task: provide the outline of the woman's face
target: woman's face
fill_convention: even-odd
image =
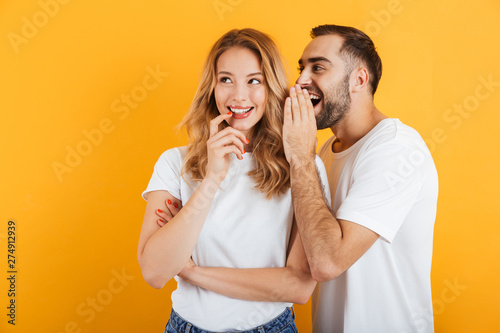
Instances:
[[[248,49],[240,47],[232,47],[223,53],[219,58],[217,64],[217,82],[215,88],[215,98],[218,110],[221,114],[225,114],[231,111],[233,116],[227,120],[230,126],[241,131],[247,136],[249,131],[262,117],[265,111],[266,97],[266,85],[262,71],[260,61],[257,55]]]

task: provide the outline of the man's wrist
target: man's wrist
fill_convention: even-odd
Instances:
[[[197,266],[193,266],[189,267],[186,267],[178,274],[182,279],[191,284],[192,284],[192,276]]]
[[[289,163],[290,165],[290,169],[292,173],[297,172],[304,172],[310,170],[316,170],[315,157],[315,155],[312,155],[312,157],[306,157],[306,156],[291,158]]]

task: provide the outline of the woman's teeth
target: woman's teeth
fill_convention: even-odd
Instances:
[[[250,111],[250,110],[254,108],[253,107],[245,108],[246,109],[236,108],[228,107],[230,111],[236,114],[243,114]]]

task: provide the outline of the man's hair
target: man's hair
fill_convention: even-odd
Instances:
[[[335,25],[323,25],[315,27],[311,31],[311,38],[326,35],[337,35],[343,38],[344,40],[339,52],[347,65],[349,71],[352,70],[356,63],[361,61],[366,65],[370,76],[369,82],[372,89],[372,95],[375,93],[382,74],[382,63],[373,42],[365,33],[358,29],[352,27]]]

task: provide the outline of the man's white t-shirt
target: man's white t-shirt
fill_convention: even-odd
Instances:
[[[245,153],[242,160],[237,160],[232,153],[230,168],[215,197],[192,255],[193,260],[198,266],[209,267],[250,268],[285,267],[287,250],[293,218],[293,211],[290,188],[283,194],[268,200],[262,192],[255,187],[255,182],[247,173],[255,168],[255,162],[251,153]],[[258,302],[235,299],[206,290],[190,284],[176,276],[177,288],[172,294],[172,307],[181,317],[204,330],[215,331],[246,330],[268,322],[282,313],[292,303],[278,302]],[[188,174],[181,177],[182,162],[185,156],[185,147],[169,149],[161,155],[154,168],[153,175],[143,196],[146,200],[148,191],[165,190],[178,199],[185,205],[200,183],[191,180]],[[316,162],[322,182],[325,186],[325,193],[330,196],[324,167],[320,159],[316,156]]]
[[[318,285],[313,295],[312,311],[314,332],[319,333],[345,332],[349,333],[434,332],[430,278],[434,226],[438,191],[438,181],[436,169],[429,150],[418,133],[398,120],[389,118],[381,121],[370,132],[348,149],[339,153],[332,153],[333,136],[321,147],[318,154],[322,159],[327,171],[332,198],[332,209],[336,218],[356,223],[373,231],[380,236],[369,250],[345,272],[335,279]]]

